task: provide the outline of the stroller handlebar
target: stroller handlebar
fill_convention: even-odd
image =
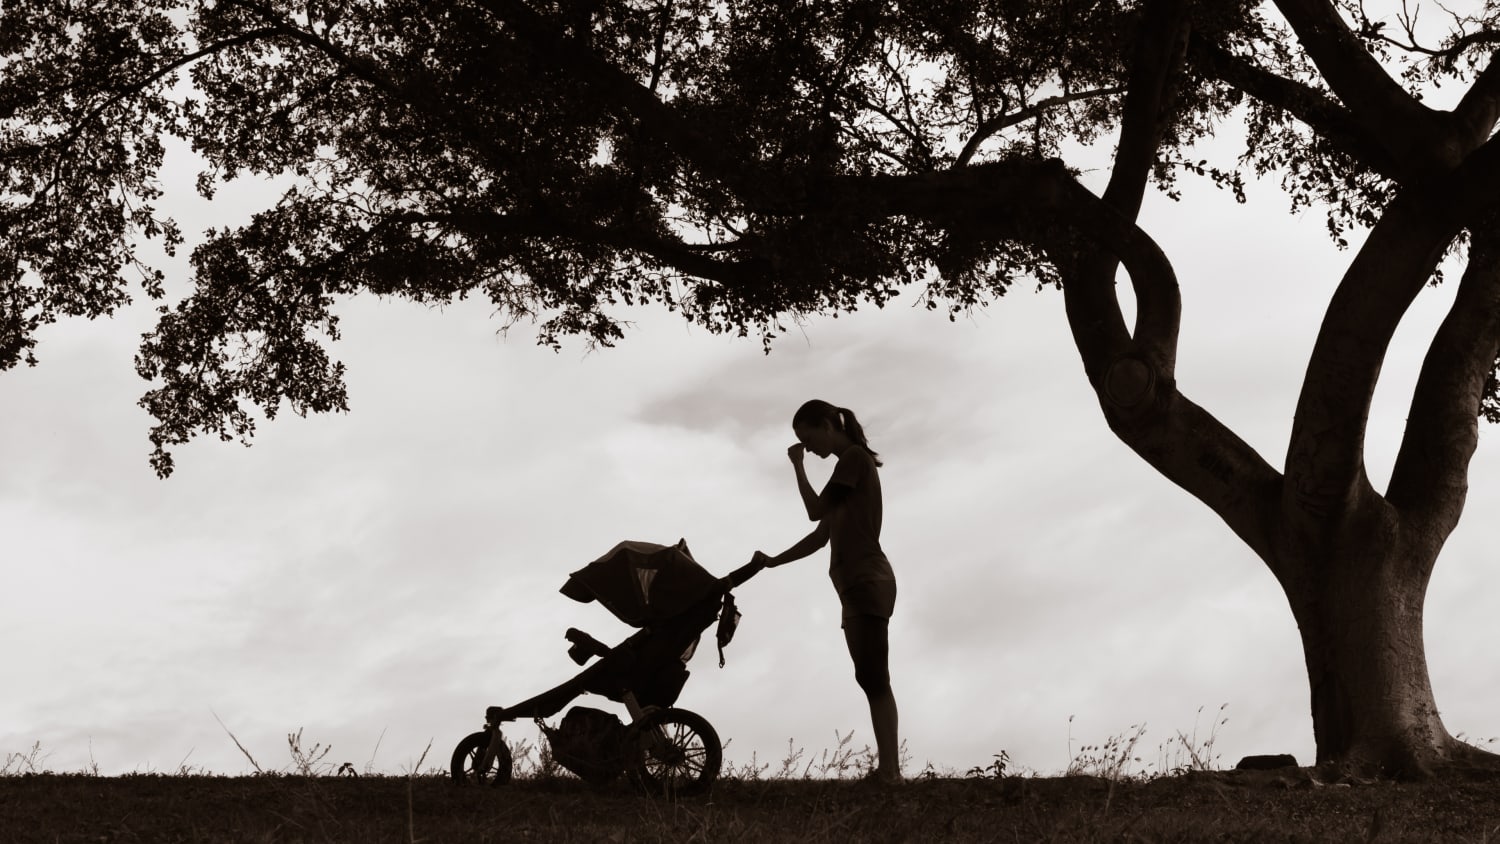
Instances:
[[[758,561],[752,561],[732,571],[726,578],[732,587],[740,586],[764,568],[764,564]]]

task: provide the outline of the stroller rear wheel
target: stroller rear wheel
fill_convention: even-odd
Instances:
[[[625,757],[630,778],[648,794],[670,797],[698,795],[708,789],[719,773],[722,761],[722,745],[715,731],[705,718],[691,711],[669,708],[652,712],[631,727],[625,740]]]
[[[486,730],[473,733],[463,739],[455,749],[451,762],[451,771],[454,782],[461,785],[466,783],[501,785],[509,783],[512,775],[512,757],[509,749],[502,740],[499,745],[499,753],[487,770],[483,770],[482,760],[491,739],[491,732]]]

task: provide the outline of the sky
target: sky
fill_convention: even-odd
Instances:
[[[324,763],[389,774],[443,767],[457,742],[482,725],[485,706],[513,704],[573,676],[563,631],[574,625],[611,644],[631,632],[598,604],[580,605],[558,593],[568,575],[624,539],[687,544],[715,574],[787,547],[809,530],[785,454],[794,409],[815,396],[855,410],[884,461],[885,545],[900,582],[890,661],[910,773],[963,773],[1005,752],[1012,770],[1054,775],[1110,738],[1140,734],[1133,769],[1147,773],[1185,763],[1179,733],[1223,767],[1250,753],[1292,753],[1305,765],[1314,758],[1307,685],[1295,624],[1274,578],[1213,513],[1150,469],[1107,431],[1068,334],[1059,293],[1021,285],[995,304],[956,321],[917,306],[914,291],[880,309],[806,320],[763,354],[758,341],[713,335],[660,310],[629,311],[634,327],[618,348],[543,350],[526,324],[503,334],[489,307],[476,301],[441,309],[363,297],[342,303],[344,337],[332,350],[347,366],[351,413],[264,423],[250,448],[206,439],[178,449],[174,476],[153,475],[133,354],[154,316],[146,303],[94,322],[66,321],[41,332],[37,366],[0,375],[0,754],[39,752],[38,765],[55,771],[244,773],[289,767],[288,733],[330,750]],[[1188,184],[1183,203],[1151,195],[1141,221],[1174,262],[1183,290],[1178,386],[1280,467],[1306,358],[1328,297],[1350,256],[1331,245],[1316,211],[1293,217],[1274,185],[1251,185],[1248,206],[1205,185]],[[772,764],[799,750],[804,767],[845,741],[856,750],[873,744],[866,707],[845,651],[825,553],[762,574],[736,591],[743,619],[723,670],[704,647],[678,704],[706,716],[725,740],[728,765]],[[1490,670],[1500,622],[1492,609],[1500,578],[1490,559],[1500,492],[1500,438],[1487,426],[1473,461],[1468,512],[1440,559],[1428,595],[1426,643],[1437,700],[1449,730],[1478,740],[1500,734],[1500,676]],[[1366,463],[1378,489],[1385,485],[1425,343],[1452,297],[1451,286],[1425,290],[1395,339],[1372,414]],[[275,194],[266,184],[239,181],[208,203],[175,188],[164,206],[192,231],[237,220]],[[506,735],[536,743],[535,726],[522,722]],[[168,263],[173,289],[184,289],[187,267]],[[191,186],[192,165],[178,158],[176,184]],[[809,457],[815,485],[832,466]],[[577,702],[624,713],[601,697]]]

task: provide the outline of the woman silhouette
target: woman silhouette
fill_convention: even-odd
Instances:
[[[878,455],[870,448],[862,428],[852,412],[820,400],[807,401],[793,416],[793,429],[798,441],[787,452],[795,471],[797,485],[809,519],[819,522],[817,528],[785,551],[771,557],[757,550],[754,561],[773,567],[799,560],[831,544],[830,577],[842,603],[842,626],[858,684],[868,697],[879,762],[871,777],[885,783],[900,782],[897,708],[888,673],[888,625],[896,599],[896,579],[879,541],[882,519],[882,502]],[[824,490],[816,493],[808,480],[803,461],[808,450],[821,458],[837,456],[837,464]]]

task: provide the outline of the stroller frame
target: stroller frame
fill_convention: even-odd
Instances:
[[[721,653],[738,617],[730,592],[763,568],[759,563],[746,564],[722,579],[715,579],[693,561],[683,542],[675,546],[623,543],[589,567],[574,573],[561,591],[579,601],[598,600],[627,622],[640,624],[639,630],[611,648],[575,627],[566,630],[570,657],[581,666],[598,659],[574,677],[546,691],[511,706],[491,706],[486,709],[484,727],[461,740],[452,754],[451,771],[454,782],[502,785],[511,781],[513,762],[501,725],[528,718],[537,724],[551,747],[553,758],[594,786],[607,784],[623,773],[645,793],[670,797],[694,795],[710,788],[722,766],[722,743],[709,721],[695,712],[673,706],[690,673],[685,665],[695,653],[701,634],[718,619]],[[687,567],[694,588],[658,602],[655,613],[634,612],[608,595],[610,582],[598,578],[600,564],[619,567],[619,550],[628,544],[634,553],[645,547],[657,556],[674,554],[674,565]],[[557,728],[544,721],[584,694],[596,694],[624,705],[630,723],[614,722],[584,736],[564,730],[582,706],[570,711]],[[668,567],[639,579],[642,599],[650,597],[653,577],[667,577]],[[610,717],[590,709],[586,715]]]

